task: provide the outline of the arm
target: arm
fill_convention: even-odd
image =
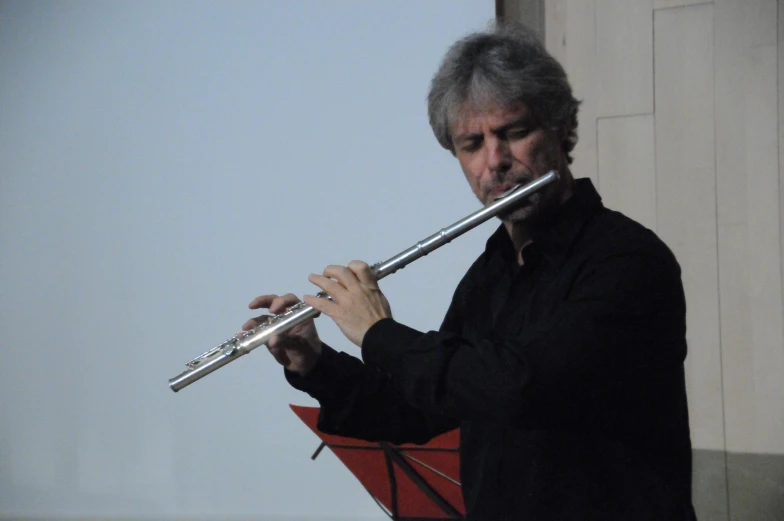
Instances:
[[[284,374],[291,385],[318,400],[321,407],[319,415],[318,427],[322,432],[373,441],[386,441],[397,444],[404,443],[425,443],[434,437],[458,427],[456,420],[426,413],[409,405],[399,388],[389,375],[368,366],[358,359],[323,344],[321,355],[315,367],[305,376],[286,370]]]
[[[286,333],[271,338],[267,347],[275,360],[283,366],[286,378],[293,387],[307,392],[322,404],[318,427],[324,432],[375,441],[382,440],[398,443],[410,442],[423,443],[437,435],[457,427],[457,421],[422,412],[408,405],[389,376],[365,365],[356,358],[336,351],[321,342],[312,319],[296,326]],[[281,295],[260,295],[249,304],[250,309],[268,309],[273,313],[280,313],[299,300],[293,294]],[[267,316],[261,315],[247,321],[242,327],[247,330],[266,322]]]
[[[657,367],[681,365],[686,347],[677,342],[684,332],[684,305],[678,267],[674,260],[653,258],[636,253],[613,254],[594,262],[577,277],[571,293],[547,323],[524,327],[519,335],[513,338],[484,339],[473,343],[450,330],[422,333],[387,318],[373,324],[363,339],[362,352],[365,362],[390,374],[399,381],[407,402],[425,411],[466,420],[517,422],[530,415],[546,415],[548,409],[557,410],[562,419],[571,412],[576,418],[598,408],[595,399],[614,396],[624,381],[655,371]]]

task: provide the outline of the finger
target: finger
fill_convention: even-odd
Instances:
[[[257,297],[249,303],[248,307],[251,309],[268,308],[271,303],[279,295],[271,294],[269,295],[263,295]]]
[[[320,288],[337,301],[339,301],[341,296],[346,292],[346,287],[340,282],[322,275],[314,274],[310,274],[308,278],[309,281]]]
[[[242,329],[243,331],[247,331],[267,322],[272,317],[269,315],[260,315],[262,316],[255,317],[250,319],[243,324]]]
[[[336,280],[347,289],[352,290],[359,286],[359,281],[354,273],[348,267],[336,265],[329,265],[324,270],[323,275]]]
[[[353,260],[347,266],[357,278],[360,283],[371,289],[378,289],[377,278],[370,267],[365,261]]]
[[[304,302],[318,311],[330,317],[338,310],[338,306],[327,298],[319,297],[312,295],[304,295]]]
[[[271,302],[269,308],[272,313],[281,313],[287,308],[301,301],[295,295],[291,293],[287,293],[287,294],[276,298]]]

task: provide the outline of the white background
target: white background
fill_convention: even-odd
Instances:
[[[332,263],[384,260],[478,208],[454,158],[437,144],[427,122],[425,98],[429,81],[448,45],[468,31],[482,29],[493,16],[493,2],[472,0],[388,1],[378,2],[343,1],[193,2],[0,2],[0,426],[0,516],[189,517],[295,516],[387,519],[361,486],[329,451],[310,461],[319,439],[292,414],[288,403],[316,405],[309,397],[288,387],[278,366],[262,348],[176,394],[166,384],[190,359],[233,334],[250,315],[247,302],[265,292],[314,293],[306,277]],[[497,224],[491,221],[381,282],[397,320],[423,330],[438,328],[455,285]],[[317,320],[322,339],[339,349],[358,354],[326,317]]]

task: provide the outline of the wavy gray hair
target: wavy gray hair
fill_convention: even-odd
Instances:
[[[497,23],[486,32],[473,33],[459,40],[450,47],[431,83],[428,95],[428,111],[430,124],[437,139],[444,148],[455,154],[450,130],[464,109],[483,110],[501,107],[523,102],[530,108],[540,125],[558,131],[563,138],[563,146],[568,163],[573,162],[570,154],[577,141],[577,116],[579,101],[574,98],[564,69],[547,51],[536,36],[530,30],[518,25]]]

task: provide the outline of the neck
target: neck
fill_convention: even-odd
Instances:
[[[522,249],[527,245],[532,242],[531,236],[532,232],[527,222],[507,222],[504,223],[507,231],[508,232],[518,256],[518,261],[521,257]]]
[[[541,201],[540,214],[533,216],[533,219],[528,219],[521,221],[506,221],[504,225],[511,239],[517,254],[518,262],[521,266],[523,262],[522,251],[526,246],[532,242],[532,235],[538,224],[547,219],[554,213],[573,195],[574,189],[574,180],[571,174],[568,170],[562,175],[562,181],[556,183],[557,191],[551,194],[544,194]]]

